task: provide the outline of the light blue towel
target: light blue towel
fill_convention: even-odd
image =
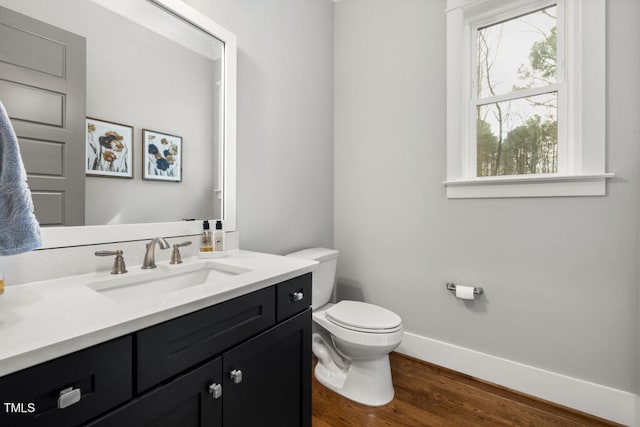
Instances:
[[[41,247],[40,227],[33,213],[33,204],[30,191],[26,182],[27,178],[25,169],[20,154],[17,137],[4,107],[0,101],[0,256],[13,255],[33,250]]]

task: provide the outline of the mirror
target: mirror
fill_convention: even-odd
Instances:
[[[133,126],[133,180],[91,175],[85,178],[85,227],[46,227],[42,228],[44,248],[143,239],[159,235],[170,236],[197,234],[201,226],[200,222],[183,222],[185,218],[213,219],[222,218],[226,231],[235,231],[235,85],[236,41],[234,35],[179,0],[17,0],[0,0],[0,5],[87,38],[86,116]],[[179,182],[142,179],[143,162],[147,154],[143,149],[142,129],[180,136],[182,140],[182,175]]]

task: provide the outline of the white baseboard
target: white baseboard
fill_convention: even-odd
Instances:
[[[636,394],[620,390],[530,366],[411,333],[405,332],[402,343],[395,351],[496,384],[546,400],[628,426],[640,427],[640,400]]]

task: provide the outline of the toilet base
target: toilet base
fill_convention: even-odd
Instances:
[[[363,361],[352,361],[347,368],[334,371],[328,369],[319,362],[316,366],[314,372],[316,379],[327,388],[353,401],[370,406],[381,406],[393,401],[394,393],[388,354],[378,359]]]

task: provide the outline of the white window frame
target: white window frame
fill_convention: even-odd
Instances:
[[[447,0],[447,21],[447,177],[445,183],[448,198],[537,197],[568,196],[601,196],[606,194],[606,179],[615,175],[605,172],[605,101],[605,9],[605,0],[472,0]],[[476,177],[476,103],[474,93],[473,72],[475,45],[474,31],[478,28],[529,12],[541,9],[552,4],[558,4],[558,80],[556,84],[558,91],[558,172],[551,174],[519,175],[484,177]]]

